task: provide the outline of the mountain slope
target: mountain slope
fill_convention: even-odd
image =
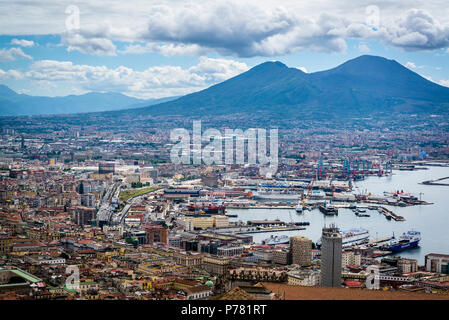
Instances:
[[[109,92],[105,93],[101,93],[93,92],[81,95],[72,95],[61,97],[54,97],[32,96],[24,94],[19,94],[4,85],[0,85],[0,115],[26,115],[49,114],[59,114],[76,113],[93,112],[115,110],[140,107],[151,105],[168,101],[177,97],[144,100],[131,97],[118,93]]]
[[[206,113],[210,115],[216,115],[232,113],[264,111],[270,110],[275,111],[280,106],[298,105],[308,100],[310,96],[317,93],[318,89],[316,88],[307,81],[307,74],[298,69],[288,67],[280,62],[266,62],[253,68],[248,71],[230,79],[201,91],[184,96],[176,100],[159,105],[157,108],[147,108],[135,111],[140,114],[170,114],[192,115]],[[239,109],[244,106],[243,110]]]
[[[125,112],[136,115],[184,115],[195,116],[232,114],[262,112],[274,116],[289,117],[353,116],[365,116],[369,114],[404,112],[446,113],[449,109],[449,88],[431,82],[393,60],[389,60],[381,57],[365,55],[348,61],[330,70],[307,74],[298,69],[289,68],[280,62],[266,62],[255,67],[244,73],[201,91],[187,95],[173,101],[145,108],[128,110]]]
[[[90,93],[78,96],[56,97],[34,97],[16,93],[5,86],[0,85],[0,115],[71,113],[113,111],[109,115],[118,117],[125,115],[129,117],[177,115],[182,116],[212,116],[247,114],[251,115],[256,114],[266,119],[277,118],[321,119],[325,117],[362,117],[379,115],[390,116],[411,113],[436,114],[449,114],[449,88],[431,82],[393,60],[389,60],[381,57],[365,55],[348,61],[332,69],[313,73],[305,73],[298,69],[288,67],[280,62],[265,62],[237,76],[198,92],[179,97],[175,97],[152,100],[140,100],[117,93]]]

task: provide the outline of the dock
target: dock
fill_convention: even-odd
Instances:
[[[238,234],[245,234],[258,233],[275,232],[294,231],[302,230],[306,230],[306,228],[302,227],[285,227],[287,228],[265,229],[256,230],[248,231],[236,231],[233,233]]]
[[[396,221],[405,221],[405,218],[401,216],[396,215],[395,213],[388,209],[384,207],[379,207],[383,212],[384,216],[388,219],[388,217]]]
[[[389,241],[393,239],[393,237],[383,237],[385,238],[374,239],[369,241],[368,244],[369,245],[376,246],[378,244]]]
[[[247,208],[260,209],[294,209],[296,208],[296,204],[273,204],[269,203],[271,204],[257,204]]]
[[[449,186],[449,183],[441,183],[440,181],[448,180],[449,178],[449,177],[443,177],[438,179],[425,181],[421,182],[421,184],[426,185],[443,186]]]

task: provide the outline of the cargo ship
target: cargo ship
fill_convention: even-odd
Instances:
[[[283,183],[259,183],[257,191],[254,195],[254,199],[267,200],[299,200],[303,194],[302,190],[289,184]]]
[[[262,241],[262,244],[269,245],[289,244],[289,237],[285,235],[279,236],[275,236],[271,235],[270,237]]]
[[[367,229],[361,228],[352,228],[354,229],[346,230],[342,231],[342,248],[345,248],[362,244],[367,242],[369,238],[369,232]],[[321,237],[317,242],[316,244],[319,249],[321,246]]]
[[[196,205],[192,204],[187,207],[187,208],[190,213],[201,212],[199,213],[210,214],[224,214],[226,210],[226,206],[222,205],[211,205],[213,204],[207,205]]]
[[[256,199],[263,200],[291,200],[293,201],[298,200],[301,198],[302,194],[299,192],[288,190],[263,190],[259,189],[254,195],[255,200]]]
[[[324,205],[320,205],[319,208],[320,211],[326,215],[334,215],[338,214],[338,209],[336,207],[331,204],[329,204],[325,203]]]
[[[392,240],[387,244],[381,247],[382,250],[390,251],[394,253],[402,251],[408,249],[417,247],[421,239],[421,233],[417,231],[408,231],[407,233],[403,233],[398,239],[394,239]]]

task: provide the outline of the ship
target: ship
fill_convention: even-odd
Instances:
[[[301,198],[302,194],[298,192],[293,191],[284,189],[285,190],[266,190],[260,189],[255,193],[254,197],[255,199],[266,200],[298,200]]]
[[[320,205],[319,208],[320,211],[326,215],[334,215],[338,214],[338,209],[336,207],[331,204],[329,204],[325,203],[324,205]]]
[[[222,205],[211,205],[213,204],[207,205],[196,205],[192,204],[187,207],[187,208],[190,213],[198,212],[206,214],[224,214],[226,210],[226,206]]]
[[[355,214],[359,217],[370,217],[370,215],[369,214],[357,213]]]
[[[271,235],[270,237],[262,241],[262,244],[269,245],[275,245],[284,244],[288,244],[290,240],[288,236],[284,235],[280,236],[275,236]]]
[[[341,232],[342,234],[342,248],[345,248],[362,244],[367,242],[369,238],[369,232],[367,229],[361,228],[352,228],[354,229],[345,230]],[[316,244],[319,249],[321,246],[321,237]]]
[[[418,246],[421,239],[421,233],[417,231],[407,231],[409,232],[404,233],[397,239],[393,239],[387,244],[381,247],[381,249],[386,251],[390,251],[394,253],[402,251],[407,249],[414,248]]]

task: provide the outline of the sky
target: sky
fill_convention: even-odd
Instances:
[[[198,91],[241,73],[262,62],[276,60],[309,73],[332,68],[348,60],[364,54],[383,56],[395,60],[433,82],[449,87],[449,8],[447,1],[435,0],[420,1],[408,0],[385,1],[345,0],[336,1],[324,0],[303,1],[299,0],[215,1],[141,0],[81,0],[77,1],[53,0],[0,0],[0,82],[19,93],[42,96],[60,96],[86,93],[92,91],[103,92],[112,91],[143,99],[176,96]]]

